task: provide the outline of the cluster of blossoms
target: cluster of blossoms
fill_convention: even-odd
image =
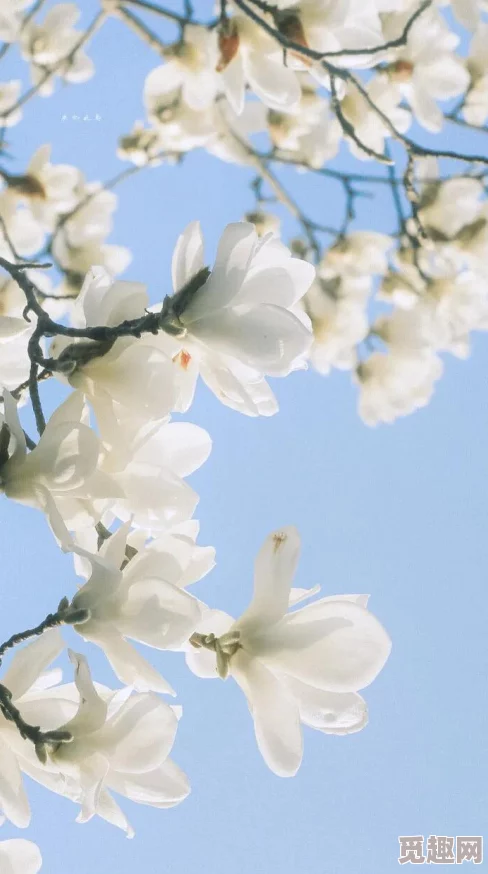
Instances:
[[[28,826],[30,814],[22,773],[79,805],[79,823],[97,815],[132,834],[131,826],[112,793],[161,809],[181,802],[189,792],[188,778],[169,757],[181,711],[158,696],[176,692],[136,645],[185,653],[188,665],[199,676],[234,676],[248,699],[259,749],[270,768],[281,777],[295,775],[302,757],[301,723],[330,734],[348,734],[366,726],[367,704],[357,692],[371,683],[388,658],[391,640],[367,608],[367,595],[325,597],[295,611],[293,607],[319,590],[291,589],[299,548],[299,534],[291,527],[270,534],[256,559],[253,603],[238,621],[195,598],[187,589],[214,566],[214,549],[197,545],[198,523],[192,518],[199,498],[184,479],[204,462],[212,448],[209,435],[195,424],[171,421],[172,414],[189,410],[199,375],[225,405],[251,416],[274,414],[278,405],[265,377],[283,377],[304,364],[312,342],[311,323],[300,303],[314,281],[314,266],[293,256],[273,233],[259,237],[252,223],[229,224],[222,235],[212,270],[206,266],[200,225],[193,222],[178,239],[172,262],[173,293],[151,308],[144,285],[113,280],[102,267],[91,269],[71,310],[65,331],[34,306],[29,330],[57,334],[44,352],[54,375],[74,389],[48,420],[37,444],[29,450],[14,398],[4,385],[0,428],[0,484],[6,497],[43,511],[60,547],[71,554],[83,583],[71,599],[66,598],[35,633],[42,635],[15,654],[0,684],[0,810],[19,829]],[[93,682],[85,656],[69,650],[75,684],[61,685],[61,672],[50,667],[64,647],[59,625],[66,624],[102,650],[123,687],[115,691]],[[13,265],[12,284],[28,298],[33,280]],[[28,843],[22,842],[4,851],[16,853],[38,859]],[[6,337],[22,318],[17,314],[3,316]]]
[[[294,776],[302,760],[302,725],[336,736],[358,731],[367,724],[367,704],[360,694],[382,670],[390,651],[389,636],[369,610],[367,594],[314,597],[319,591],[292,587],[300,547],[298,532],[289,525],[268,535],[256,559],[252,603],[238,620],[198,600],[188,589],[213,569],[214,548],[198,544],[197,494],[186,480],[210,456],[211,438],[201,427],[174,417],[190,410],[199,377],[223,405],[250,417],[275,415],[279,406],[268,381],[311,366],[324,375],[335,369],[349,371],[359,391],[359,414],[368,425],[389,422],[427,404],[443,368],[442,353],[468,356],[472,331],[488,329],[488,206],[483,159],[439,151],[439,157],[462,157],[466,172],[444,178],[431,154],[410,139],[411,130],[439,134],[449,122],[482,128],[488,119],[487,0],[276,0],[227,0],[208,24],[149,4],[138,5],[179,25],[178,39],[163,40],[127,9],[131,1],[106,0],[87,30],[76,29],[80,11],[74,3],[58,3],[38,19],[39,4],[16,0],[0,11],[0,60],[14,44],[29,67],[29,90],[16,78],[0,83],[0,264],[6,272],[0,283],[0,490],[6,497],[43,512],[58,546],[72,557],[81,584],[39,626],[0,645],[0,660],[18,643],[39,636],[15,653],[0,682],[0,815],[20,829],[29,825],[30,811],[22,774],[76,803],[79,823],[98,816],[133,835],[128,819],[113,795],[162,809],[179,803],[189,794],[189,781],[170,755],[182,709],[160,696],[177,694],[140,647],[180,652],[198,678],[234,678],[246,696],[259,750],[270,769],[280,776]],[[137,169],[178,161],[196,147],[255,172],[256,209],[224,230],[212,268],[206,262],[200,224],[193,221],[179,237],[172,260],[172,291],[154,304],[143,284],[116,280],[131,260],[129,250],[107,242],[117,201],[112,184],[89,183],[75,166],[52,164],[50,146],[40,146],[21,173],[10,172],[4,134],[20,123],[31,95],[50,96],[57,81],[83,83],[95,73],[85,45],[102,23],[114,15],[161,55],[141,87],[146,118],[119,140],[117,155]],[[342,185],[347,200],[345,219],[337,229],[317,224],[302,213],[273,170],[282,163],[295,166],[291,172],[331,175]],[[85,655],[68,650],[75,682],[63,683],[60,668],[51,666],[64,650],[63,624],[101,649],[121,687],[113,690],[93,681]],[[395,207],[398,229],[390,234],[352,228],[357,200],[370,182],[383,185]],[[0,841],[0,869],[8,874],[37,874],[42,860],[36,847],[26,840]],[[298,221],[301,232],[288,249],[279,239],[277,217],[263,210],[262,186],[267,184]],[[344,150],[364,166],[389,163],[389,176],[372,176],[336,171],[325,166]],[[45,423],[38,382],[52,376],[67,396]],[[29,393],[39,434],[37,444],[25,433],[19,412]],[[468,56],[458,53],[460,39],[445,8],[471,33]],[[390,165],[393,140],[407,151],[403,175]],[[54,261],[54,280],[39,262]],[[326,248],[317,239],[321,232],[333,237]],[[268,150],[255,147],[255,133]]]

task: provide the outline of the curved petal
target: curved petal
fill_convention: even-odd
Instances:
[[[152,691],[164,694],[177,695],[169,684],[159,673],[136,649],[133,645],[117,634],[105,634],[96,639],[90,638],[102,648],[116,675],[123,683],[133,687],[139,692],[148,692]]]
[[[266,661],[280,671],[325,691],[340,692],[355,692],[371,683],[384,666],[391,650],[391,640],[379,621],[367,610],[352,601],[331,600],[326,603],[319,603],[318,608],[311,604],[294,613],[287,615],[264,644],[266,651]]]
[[[227,225],[219,242],[215,264],[208,280],[195,295],[183,313],[182,320],[186,326],[216,310],[220,310],[228,305],[238,293],[245,278],[257,241],[257,237],[254,225],[248,222],[238,222]]]
[[[0,869],[3,874],[37,874],[41,868],[42,862],[42,858],[39,848],[33,842],[21,839],[13,839],[0,842]]]
[[[368,719],[368,712],[366,702],[358,693],[341,693],[327,692],[310,686],[292,678],[287,678],[286,685],[297,701],[299,708],[301,721],[312,728],[319,730],[327,734],[343,735],[357,732],[366,726]]]
[[[134,802],[160,808],[167,808],[179,803],[187,797],[190,791],[190,786],[187,776],[171,759],[167,759],[162,765],[151,771],[136,775],[124,773],[118,773],[110,776],[110,785],[117,792]]]
[[[288,609],[291,585],[296,571],[300,552],[300,536],[295,526],[287,526],[270,534],[266,539],[255,560],[254,583],[254,592],[251,604],[238,621],[237,626],[241,633],[245,634],[264,627],[268,627],[282,619]]]
[[[248,51],[244,60],[245,75],[255,94],[269,107],[279,110],[290,109],[297,105],[301,96],[301,89],[296,74],[290,69],[284,65],[282,61],[276,61],[261,52]]]
[[[303,742],[298,707],[284,684],[258,660],[250,657],[241,649],[232,657],[231,668],[232,675],[246,695],[253,718],[257,745],[268,767],[278,776],[287,777],[295,775],[301,763],[303,752]]]
[[[179,236],[173,254],[171,267],[173,288],[176,293],[189,282],[189,280],[194,276],[204,267],[204,250],[203,237],[200,224],[197,220],[188,225],[184,232]]]
[[[17,758],[0,737],[0,811],[18,828],[26,828],[29,824],[31,817],[29,803],[23,786],[21,774]]]
[[[152,693],[133,694],[107,723],[100,737],[100,748],[106,747],[110,762],[111,771],[121,771],[127,773],[144,773],[152,770],[166,760],[173,745],[177,728],[178,720],[171,707]]]
[[[304,355],[312,342],[312,334],[304,324],[291,312],[278,306],[270,305],[263,305],[247,311],[239,308],[223,311],[200,319],[189,326],[190,331],[200,340],[211,348],[224,355],[233,356],[247,365],[265,374],[277,376],[283,376],[288,374],[298,358]]]
[[[64,645],[59,629],[51,629],[36,640],[15,653],[9,666],[2,679],[2,683],[11,691],[14,700],[22,697],[33,685],[40,675],[54,660],[62,652]]]

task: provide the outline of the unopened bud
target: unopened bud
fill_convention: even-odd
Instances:
[[[238,53],[240,40],[237,24],[233,19],[226,19],[220,27],[218,38],[218,43],[220,54],[219,60],[215,70],[222,73]]]
[[[293,10],[286,9],[277,11],[274,16],[275,24],[280,34],[292,42],[302,46],[305,48],[309,48],[302,22],[299,13]],[[300,54],[299,56],[303,61],[304,59]]]

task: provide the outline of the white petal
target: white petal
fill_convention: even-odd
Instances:
[[[391,649],[391,640],[377,619],[367,610],[352,601],[333,600],[312,604],[286,616],[276,629],[274,642],[269,638],[266,660],[280,670],[315,687],[334,692],[355,692],[371,683],[384,666]]]
[[[363,698],[357,693],[342,693],[326,692],[303,683],[295,679],[287,678],[286,682],[287,686],[297,701],[299,707],[301,720],[304,724],[328,734],[344,735],[356,732],[364,728],[368,721],[367,705]]]
[[[17,828],[26,828],[29,824],[31,816],[28,799],[23,786],[21,773],[17,759],[5,742],[0,737],[0,810]]]
[[[179,803],[187,797],[190,791],[190,785],[187,777],[184,773],[171,759],[167,759],[164,763],[154,770],[138,775],[117,773],[111,776],[110,782],[113,789],[136,803],[148,805],[158,808],[167,808]]]
[[[106,725],[103,731],[103,741],[109,755],[112,770],[130,773],[144,773],[152,770],[164,762],[173,746],[178,720],[171,707],[152,693],[132,695]]]
[[[287,777],[295,775],[301,763],[303,751],[303,744],[298,707],[284,684],[259,661],[248,656],[243,650],[239,650],[233,657],[231,665],[232,674],[246,695],[253,718],[258,747],[268,767],[278,776]]]
[[[291,585],[295,574],[300,552],[300,537],[296,527],[288,526],[274,532],[267,537],[256,558],[255,564],[253,601],[238,621],[238,627],[246,632],[274,624],[284,616],[288,608]]]
[[[300,101],[301,91],[296,74],[281,62],[274,60],[262,53],[252,51],[246,54],[245,63],[245,74],[254,92],[267,106],[279,110],[284,110],[293,108]]]
[[[239,51],[232,60],[221,73],[223,85],[227,99],[236,114],[239,115],[243,112],[245,101],[245,81],[242,57]]]
[[[199,272],[204,267],[204,258],[203,238],[200,224],[197,220],[188,225],[184,232],[178,238],[173,255],[172,262],[172,279],[174,291],[177,292],[187,284],[189,280]]]
[[[30,841],[19,839],[14,839],[0,842],[0,869],[3,874],[37,874],[41,868],[42,862],[41,854],[38,847]]]
[[[181,319],[187,325],[191,325],[194,321],[214,311],[227,306],[239,291],[248,269],[257,240],[255,228],[253,224],[245,222],[240,222],[227,225],[220,240],[214,267],[208,280],[197,293],[186,309]]]
[[[140,692],[147,692],[152,691],[175,696],[176,694],[170,685],[159,673],[138,651],[132,644],[117,635],[106,632],[102,637],[94,640],[103,650],[117,677],[123,682],[133,687]]]
[[[264,305],[243,312],[238,308],[221,312],[217,316],[212,314],[190,325],[191,332],[200,340],[223,355],[233,356],[248,366],[268,375],[283,376],[289,373],[298,358],[304,355],[311,344],[312,336],[307,327],[290,311],[273,305]]]
[[[44,633],[39,639],[17,651],[14,655],[8,669],[2,678],[2,682],[12,693],[14,700],[18,699],[28,691],[43,672],[63,650],[63,641],[59,629],[53,629]]]

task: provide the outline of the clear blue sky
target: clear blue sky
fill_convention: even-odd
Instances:
[[[100,820],[75,825],[76,806],[29,782],[34,819],[26,834],[42,847],[45,874],[135,874],[229,874],[389,874],[397,869],[398,834],[478,835],[486,826],[487,530],[488,343],[479,334],[468,362],[446,359],[446,372],[429,407],[391,426],[370,430],[357,417],[355,391],[343,373],[324,379],[312,372],[299,373],[275,384],[282,410],[272,419],[250,420],[220,405],[202,385],[188,419],[209,429],[215,443],[211,458],[192,480],[200,495],[201,543],[216,545],[218,566],[194,591],[207,602],[237,616],[250,599],[253,557],[266,533],[283,524],[296,523],[302,535],[303,550],[297,585],[322,584],[324,594],[370,592],[372,609],[390,632],[394,648],[386,668],[366,693],[371,722],[361,734],[336,738],[305,729],[305,758],[297,778],[283,781],[267,770],[256,748],[244,697],[233,684],[197,680],[177,654],[156,654],[154,659],[177,690],[184,709],[173,757],[190,775],[193,794],[175,810],[159,811],[122,802],[137,833],[133,841]],[[114,155],[117,137],[143,115],[141,93],[144,76],[159,60],[116,21],[94,39],[89,52],[97,64],[97,77],[85,85],[58,88],[55,97],[30,103],[24,121],[8,135],[20,169],[38,145],[53,142],[53,161],[77,164],[89,179],[108,179],[122,167]],[[246,171],[195,152],[179,167],[164,166],[131,179],[122,186],[112,242],[129,245],[135,257],[125,277],[147,282],[154,300],[169,289],[169,267],[174,241],[190,219],[201,219],[211,255],[223,227],[253,205]],[[4,500],[0,504],[2,559],[1,639],[41,618],[76,587],[70,558],[60,555],[41,515]],[[342,208],[336,187],[288,172],[283,177],[313,216],[327,223]],[[367,200],[356,227],[387,229],[392,213],[385,197],[375,210]],[[116,685],[116,680],[95,649],[89,651],[97,678]],[[98,114],[102,122],[62,122],[62,114]],[[14,55],[3,64],[2,79],[18,74]],[[97,4],[83,0],[84,20],[89,20]],[[2,840],[20,834],[7,824],[0,833]],[[210,5],[196,3],[197,13],[204,18]],[[448,142],[455,144],[461,136],[456,130]]]

